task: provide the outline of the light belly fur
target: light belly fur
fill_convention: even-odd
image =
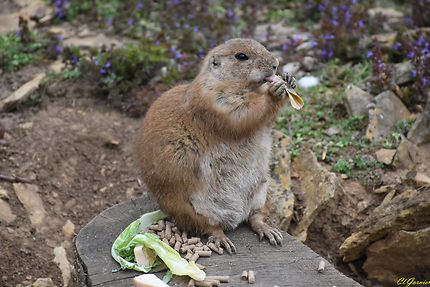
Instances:
[[[251,211],[262,208],[266,200],[266,195],[269,177],[269,160],[272,140],[269,127],[259,131],[249,138],[238,143],[233,144],[229,143],[220,143],[208,154],[202,157],[200,161],[200,178],[203,188],[191,196],[190,200],[196,212],[208,218],[211,225],[220,225],[225,229],[234,229],[242,222],[247,219]]]

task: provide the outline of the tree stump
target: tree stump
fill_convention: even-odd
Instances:
[[[260,242],[255,234],[246,226],[242,226],[227,235],[237,247],[237,253],[231,256],[227,254],[221,255],[214,254],[208,258],[200,258],[197,262],[208,267],[205,271],[207,275],[230,275],[230,282],[221,286],[249,286],[246,281],[241,280],[242,270],[254,270],[256,275],[256,281],[252,286],[262,286],[266,287],[279,286],[297,286],[357,287],[362,286],[339,272],[331,265],[327,263],[323,273],[318,273],[319,262],[324,259],[300,242],[286,233],[283,233],[284,237],[283,246],[273,247],[266,241]],[[77,264],[80,286],[128,287],[132,286],[132,277],[142,274],[131,270],[123,270],[116,272],[111,271],[119,269],[119,265],[111,258],[111,247],[113,242],[123,229],[143,214],[157,209],[157,205],[152,200],[142,197],[113,206],[99,214],[80,231],[75,240],[75,246],[78,257]],[[174,276],[169,286],[186,286],[189,278],[185,277]],[[162,277],[165,272],[157,272],[157,276]]]

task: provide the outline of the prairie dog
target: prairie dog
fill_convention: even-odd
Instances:
[[[225,247],[229,253],[236,251],[235,246],[223,232],[235,228],[242,222],[246,221],[254,232],[262,238],[266,236],[273,245],[280,244],[282,239],[281,233],[265,221],[268,215],[266,200],[269,177],[269,161],[271,149],[271,127],[279,110],[284,104],[287,98],[285,87],[295,88],[295,79],[288,76],[286,82],[275,75],[279,62],[264,46],[254,40],[237,38],[230,40],[212,49],[204,59],[200,72],[191,83],[177,86],[166,92],[154,102],[147,113],[139,136],[138,153],[143,179],[149,190],[155,196],[161,210],[170,216],[180,228],[189,232],[209,236],[209,240]]]

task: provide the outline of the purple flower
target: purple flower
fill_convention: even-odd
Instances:
[[[317,5],[317,9],[319,12],[323,12],[325,9],[325,5],[321,4],[319,4]]]
[[[190,27],[188,23],[185,23],[183,26],[184,29],[188,29]]]
[[[425,41],[423,37],[421,36],[420,36],[417,41],[417,45],[420,46],[424,45],[425,43]]]
[[[59,34],[58,33],[57,38],[58,42],[62,42],[64,38],[63,35]]]
[[[182,58],[182,54],[178,51],[177,50],[174,54],[175,59],[181,59]]]
[[[204,58],[205,54],[205,52],[201,50],[197,52],[197,54],[200,59]]]
[[[99,66],[99,60],[97,59],[95,59],[94,64],[97,66]]]
[[[145,5],[141,2],[138,2],[136,5],[136,9],[138,10],[142,10],[144,6]]]
[[[412,22],[412,20],[411,16],[406,16],[405,18],[405,22],[406,26],[409,26],[407,27],[411,26]]]
[[[351,4],[354,5],[356,5],[358,2],[358,0],[351,0]]]
[[[345,20],[346,22],[350,22],[350,21],[352,17],[351,13],[348,11],[346,11],[345,14]]]
[[[321,55],[320,53],[321,58],[323,58],[327,55],[327,51],[324,47],[321,51]]]
[[[100,71],[102,75],[103,73],[103,75],[107,73],[106,69],[105,68],[101,68]]]
[[[411,72],[411,76],[412,78],[416,78],[417,74],[417,71],[416,70],[412,70]]]
[[[364,26],[364,22],[365,21],[361,20],[358,22],[358,26],[361,28],[365,27]]]
[[[394,42],[393,48],[395,51],[399,51],[401,48],[401,43],[400,42],[396,42],[395,44]]]
[[[198,26],[194,26],[193,30],[195,33],[199,32],[199,27]]]
[[[343,11],[348,11],[348,7],[344,4],[343,5],[342,3],[341,8]]]
[[[422,50],[423,55],[427,56],[428,54],[429,56],[429,48],[427,47]]]
[[[134,24],[134,19],[133,18],[129,18],[127,21],[127,22],[129,26],[133,26]]]
[[[289,42],[285,43],[282,45],[282,49],[285,53],[286,52],[289,50],[289,43],[287,43]]]
[[[323,39],[327,40],[331,40],[335,38],[334,35],[331,34],[327,34],[323,36]]]
[[[105,65],[104,67],[106,68],[110,68],[111,67],[111,63],[109,60]]]
[[[373,56],[373,52],[369,50],[368,49],[366,56],[367,58],[371,58]]]
[[[19,38],[21,35],[21,30],[20,29],[16,31],[15,36]]]
[[[331,50],[329,50],[328,55],[329,60],[330,59],[334,56],[334,52]]]
[[[79,61],[79,58],[75,55],[73,55],[72,58],[72,62],[75,66]]]
[[[228,9],[226,15],[227,13],[227,17],[233,17],[235,15],[233,10],[232,9]]]
[[[425,78],[422,79],[422,84],[425,86],[429,85],[430,81],[429,79]]]
[[[332,14],[336,15],[338,11],[338,7],[339,6],[335,5],[332,7]]]
[[[172,0],[172,4],[177,5],[181,3],[181,1],[179,0]]]
[[[339,23],[337,20],[333,19],[334,20],[331,20],[332,25],[336,27],[340,24]]]
[[[411,59],[413,59],[415,55],[416,54],[412,51],[411,50],[408,54],[408,58]]]
[[[160,41],[158,39],[155,43],[156,46],[160,46]]]
[[[55,50],[57,54],[61,54],[63,50],[62,46],[59,44],[55,46]]]
[[[318,46],[318,43],[315,41],[311,41],[311,48],[314,48]]]
[[[113,23],[113,18],[109,18],[107,19],[106,19],[105,23],[109,26],[111,26]]]

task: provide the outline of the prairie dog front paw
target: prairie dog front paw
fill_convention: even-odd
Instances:
[[[287,96],[287,90],[286,92],[287,84],[287,83],[278,76],[274,76],[276,77],[273,77],[273,81],[269,83],[269,93],[275,97],[279,99],[281,99]]]

